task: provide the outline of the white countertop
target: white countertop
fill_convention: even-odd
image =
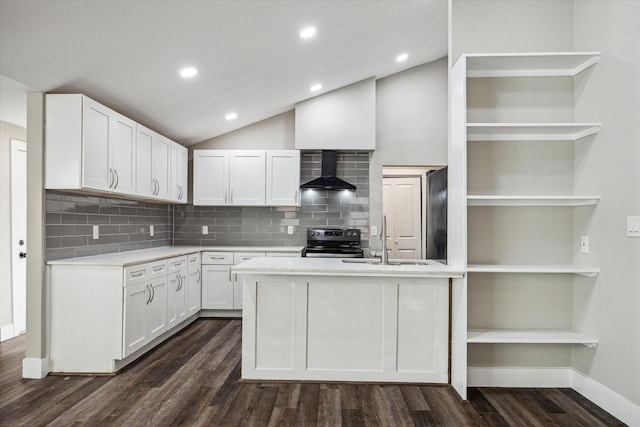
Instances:
[[[363,262],[344,262],[340,259],[332,258],[301,258],[255,258],[232,267],[232,272],[239,273],[261,275],[294,275],[317,276],[366,276],[385,277],[460,278],[464,276],[464,270],[452,267],[433,261],[427,264],[417,265],[406,264],[396,265],[386,265]]]
[[[84,265],[107,266],[120,266],[124,267],[148,262],[152,262],[156,260],[180,256],[198,252],[212,251],[219,252],[296,252],[298,257],[303,247],[301,246],[163,246],[163,247],[130,251],[92,256],[80,257],[48,261],[47,265]]]

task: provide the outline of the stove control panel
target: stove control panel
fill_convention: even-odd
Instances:
[[[307,240],[319,242],[325,241],[342,242],[360,242],[361,231],[358,229],[314,228],[307,228]]]

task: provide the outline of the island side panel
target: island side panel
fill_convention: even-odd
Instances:
[[[448,337],[448,279],[417,278],[301,276],[275,275],[245,275],[245,292],[243,318],[243,352],[242,377],[248,379],[432,382],[447,383]]]

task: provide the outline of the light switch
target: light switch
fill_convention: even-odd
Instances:
[[[640,216],[628,216],[627,219],[627,236],[630,237],[640,237]]]
[[[99,226],[97,225],[93,225],[93,239],[99,239]]]
[[[377,236],[378,234],[378,227],[376,226],[371,226],[370,233],[371,236]]]
[[[202,225],[202,233],[203,235],[207,235],[208,233],[208,226],[204,225],[203,227]]]
[[[287,229],[287,233],[289,234],[293,234],[294,230],[294,226],[290,225],[289,225]]]
[[[150,236],[154,236],[154,227],[155,226],[151,225],[149,227],[149,234]]]

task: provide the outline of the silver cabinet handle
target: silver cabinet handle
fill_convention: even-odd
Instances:
[[[109,168],[109,188],[112,189],[114,180],[113,169]]]
[[[179,292],[181,287],[181,279],[180,275],[177,275],[176,277],[178,282],[178,286],[176,288],[176,292]]]
[[[157,266],[153,268],[153,270],[154,272],[161,271],[164,269],[164,265],[159,265],[161,266]]]
[[[131,274],[131,277],[135,278],[140,277],[144,274],[144,271],[139,271],[141,272],[136,272]]]
[[[148,283],[146,287],[149,292],[149,295],[147,299],[146,304],[147,306],[150,303],[152,294],[150,288],[150,287]]]
[[[225,258],[226,257],[214,256],[210,256],[208,257],[212,260],[224,260]]]
[[[119,175],[118,177],[117,170],[115,169],[112,171],[114,172],[116,181],[115,182],[114,189],[118,189],[117,188],[119,184]]]
[[[153,186],[152,191],[152,195],[156,196],[156,182],[155,178],[152,178],[152,182]]]
[[[200,283],[201,281],[202,275],[202,271],[199,269],[197,270],[198,274],[198,278],[197,283]]]

